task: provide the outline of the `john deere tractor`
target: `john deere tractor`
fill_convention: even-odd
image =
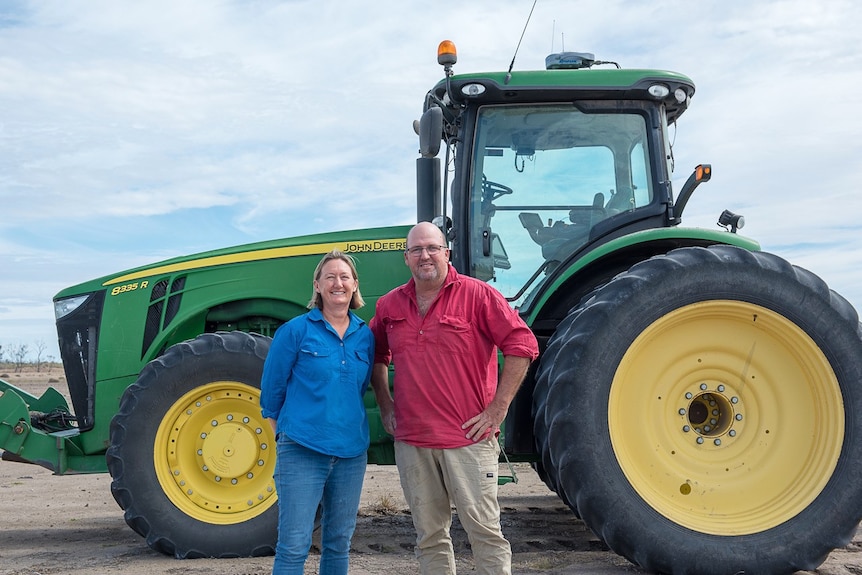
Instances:
[[[437,52],[444,76],[427,94],[417,129],[421,157],[417,161],[417,220],[437,222],[451,244],[452,264],[461,272],[491,283],[516,307],[540,340],[541,352],[512,406],[504,426],[503,445],[508,460],[532,462],[537,473],[608,547],[646,570],[670,573],[788,573],[815,568],[833,548],[847,544],[862,516],[862,385],[862,343],[857,312],[817,276],[761,249],[739,233],[744,218],[726,210],[713,230],[682,227],[683,210],[695,189],[713,175],[710,165],[698,165],[678,191],[672,187],[673,152],[668,130],[688,109],[696,87],[687,76],[667,71],[622,68],[583,52],[550,55],[543,70],[455,75],[455,46],[445,41]],[[275,440],[258,406],[260,374],[274,329],[306,309],[312,272],[321,255],[336,247],[355,256],[368,305],[361,311],[368,320],[378,297],[409,278],[403,259],[407,226],[333,232],[264,242],[182,257],[113,274],[63,290],[55,298],[57,328],[72,407],[53,388],[37,398],[0,381],[0,442],[4,459],[36,463],[61,474],[109,471],[112,491],[129,524],[152,548],[179,558],[270,554],[276,541]],[[393,464],[392,438],[382,429],[372,394],[366,397],[371,427],[370,463]]]

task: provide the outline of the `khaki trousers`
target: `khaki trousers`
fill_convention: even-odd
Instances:
[[[511,575],[511,547],[501,532],[499,504],[497,498],[499,445],[495,437],[466,447],[451,449],[418,448],[401,442],[395,441],[395,454],[403,491],[411,512],[417,535],[415,551],[422,575],[455,575],[456,571],[450,530],[452,517],[451,506],[455,506],[461,523],[468,535],[475,562],[475,572],[479,575]]]

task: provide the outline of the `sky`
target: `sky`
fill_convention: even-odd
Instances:
[[[165,258],[243,243],[311,233],[415,222],[415,160],[419,143],[411,125],[421,114],[424,95],[443,75],[435,60],[438,42],[449,38],[459,49],[455,73],[506,70],[515,55],[514,70],[542,69],[546,54],[563,50],[589,52],[627,68],[657,68],[680,72],[695,80],[696,92],[674,133],[674,186],[677,192],[697,163],[711,163],[714,177],[696,191],[686,209],[683,225],[713,228],[723,208],[745,215],[743,234],[759,241],[763,248],[815,273],[862,311],[862,58],[858,32],[862,3],[851,0],[697,0],[537,0],[481,0],[447,3],[380,0],[374,3],[325,0],[148,0],[1,0],[0,5],[0,344],[5,355],[24,344],[42,359],[58,360],[52,297],[66,286]]]

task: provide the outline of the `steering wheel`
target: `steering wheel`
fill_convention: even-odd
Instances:
[[[483,175],[482,185],[483,195],[483,199],[487,201],[493,201],[504,195],[513,194],[513,189],[502,184],[488,180],[486,176]]]

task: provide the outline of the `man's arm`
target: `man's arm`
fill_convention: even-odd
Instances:
[[[386,432],[393,435],[395,431],[394,402],[389,387],[389,370],[387,365],[383,363],[375,363],[372,368],[371,383],[380,410],[380,414],[383,426]]]
[[[462,429],[469,429],[466,438],[476,441],[480,438],[490,429],[492,433],[496,433],[507,415],[508,409],[526,375],[531,359],[526,357],[510,356],[504,356],[504,363],[494,398],[489,404],[484,411],[468,420],[462,425]]]

